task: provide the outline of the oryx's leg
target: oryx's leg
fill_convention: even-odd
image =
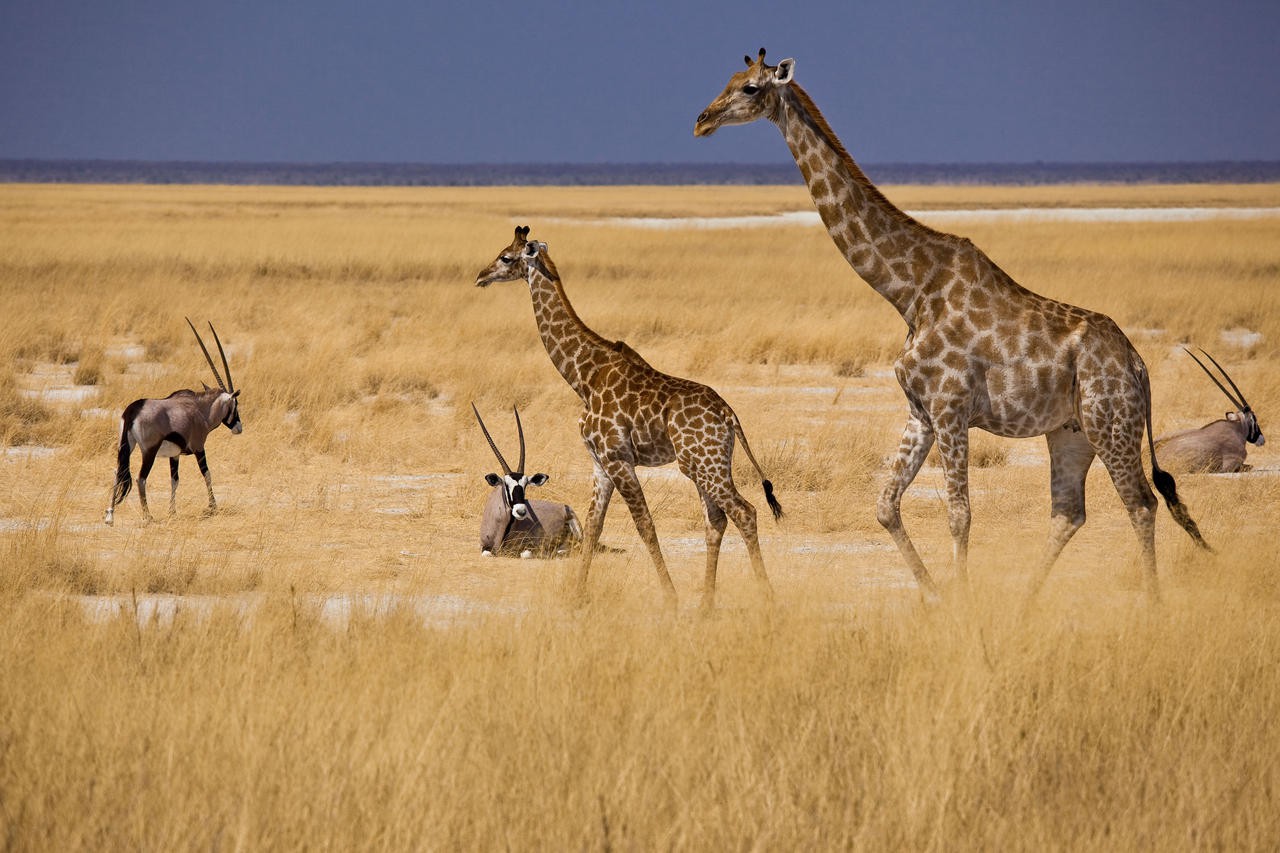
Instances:
[[[201,450],[194,452],[198,465],[205,482],[208,494],[209,503],[206,510],[206,514],[211,514],[216,512],[217,508],[212,487],[211,478],[205,452]]]
[[[592,501],[589,508],[582,543],[583,552],[578,575],[576,593],[579,597],[584,595],[588,573],[598,542],[611,497],[615,486],[593,453],[593,462],[594,468]]]
[[[1051,513],[1049,537],[1041,562],[1035,570],[1028,591],[1028,602],[1037,594],[1066,544],[1085,522],[1085,481],[1095,453],[1086,435],[1081,431],[1065,427],[1046,434],[1051,465]]]
[[[919,586],[925,595],[936,595],[936,587],[906,531],[902,522],[900,509],[902,496],[921,468],[934,441],[933,428],[922,418],[913,413],[906,423],[897,454],[892,464],[890,478],[877,503],[877,519],[890,533],[912,571]]]
[[[935,433],[944,472],[947,493],[949,525],[953,543],[953,568],[958,579],[967,583],[967,556],[971,522],[969,495],[969,429],[967,423],[950,421],[939,424],[935,419]]]
[[[169,458],[169,464],[171,475],[171,495],[170,499],[169,512],[172,517],[176,512],[176,496],[179,480],[179,473],[178,468],[179,464],[179,460],[177,456],[173,456]]]
[[[149,510],[146,494],[146,482],[157,455],[158,447],[143,450],[140,470],[137,479],[137,488],[140,502],[144,517],[148,522],[153,520]]]

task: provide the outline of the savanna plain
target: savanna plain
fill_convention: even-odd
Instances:
[[[0,186],[0,847],[23,849],[1275,849],[1280,843],[1280,583],[1277,574],[1280,463],[1270,445],[1251,451],[1252,472],[1179,476],[1179,491],[1217,554],[1199,552],[1161,507],[1156,534],[1163,602],[1144,596],[1134,533],[1104,470],[1096,464],[1088,488],[1089,518],[1032,604],[1024,593],[1049,525],[1048,463],[1043,441],[974,436],[970,583],[954,581],[940,468],[931,460],[903,502],[907,526],[944,589],[940,603],[926,606],[873,509],[907,412],[890,367],[906,333],[900,317],[848,269],[819,225],[713,229],[624,227],[617,217],[746,216],[813,209],[803,188],[355,188]],[[641,472],[681,605],[669,613],[625,505],[615,496],[583,606],[568,595],[576,561],[481,558],[477,526],[495,461],[469,410],[474,400],[507,457],[516,454],[512,405],[522,412],[530,469],[552,475],[537,495],[587,510],[591,469],[577,431],[578,400],[553,368],[537,337],[526,285],[474,288],[473,279],[523,223],[549,245],[579,315],[604,337],[625,340],[660,370],[709,383],[734,407],[787,515],[775,525],[740,448],[734,464],[741,492],[761,510],[762,548],[777,600],[765,603],[732,526],[722,553],[717,614],[696,614],[703,565],[701,509],[694,487],[671,468]],[[1156,434],[1207,424],[1229,406],[1180,346],[1201,345],[1226,366],[1269,431],[1280,400],[1280,217],[1180,222],[942,221],[936,226],[968,235],[1027,288],[1111,315],[1130,335],[1152,372]],[[204,484],[187,456],[174,515],[167,517],[168,466],[156,465],[148,484],[157,522],[144,525],[134,492],[104,527],[121,412],[130,401],[214,381],[182,318],[217,326],[240,394],[244,434],[213,433],[207,450],[220,512],[204,517]],[[888,197],[930,223],[930,210],[1014,207],[1278,207],[1280,186],[887,187]]]

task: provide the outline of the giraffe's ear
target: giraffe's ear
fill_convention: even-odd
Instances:
[[[534,258],[537,254],[539,244],[535,241],[526,244],[522,253],[526,258]]]
[[[785,85],[791,83],[794,78],[795,60],[792,58],[788,58],[779,62],[774,72],[774,82],[780,85]]]

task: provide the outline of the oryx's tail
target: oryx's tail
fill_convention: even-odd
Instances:
[[[111,508],[113,508],[125,499],[132,487],[132,478],[130,472],[130,461],[131,447],[129,435],[132,424],[142,401],[138,401],[127,408],[121,418],[122,423],[117,458],[116,480],[113,488]]]
[[[780,519],[783,514],[782,507],[773,494],[773,485],[764,475],[761,467],[752,452],[740,422],[735,413],[730,408],[729,413],[736,436],[748,458],[760,476],[766,500],[775,519]]]
[[[1152,467],[1152,480],[1156,489],[1164,499],[1169,510],[1174,519],[1188,534],[1199,547],[1212,553],[1214,549],[1204,540],[1195,521],[1191,517],[1186,507],[1180,500],[1176,490],[1176,484],[1173,476],[1159,467],[1156,457],[1154,436],[1152,426],[1150,380],[1144,368],[1140,373],[1143,390],[1146,398],[1146,428]]]

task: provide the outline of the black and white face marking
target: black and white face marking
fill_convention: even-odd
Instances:
[[[1245,410],[1243,413],[1247,430],[1246,441],[1262,447],[1265,443],[1265,438],[1260,429],[1255,413],[1251,410]]]
[[[544,473],[537,473],[528,477],[519,471],[502,477],[494,473],[490,473],[485,476],[486,481],[490,486],[503,486],[505,501],[510,510],[511,516],[516,520],[524,520],[530,517],[530,511],[527,498],[525,493],[528,486],[540,486],[546,483],[550,478]]]
[[[239,390],[230,394],[230,407],[227,414],[221,422],[230,429],[233,434],[240,434],[243,430],[243,425],[239,415],[238,406],[238,400]]]

